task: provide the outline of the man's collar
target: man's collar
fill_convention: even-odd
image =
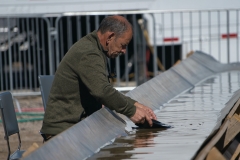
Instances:
[[[92,32],[96,35],[97,39],[97,42],[100,49],[107,57],[107,50],[106,52],[101,44],[97,34],[97,30],[96,30]]]

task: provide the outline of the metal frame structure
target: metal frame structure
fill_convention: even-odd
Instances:
[[[72,44],[80,38],[94,29],[97,29],[101,18],[107,15],[123,15],[129,19],[133,24],[134,32],[133,42],[131,50],[129,49],[125,57],[116,58],[111,64],[116,67],[117,77],[114,86],[119,87],[128,87],[137,86],[145,82],[151,78],[168,69],[166,61],[169,61],[169,66],[173,66],[177,61],[176,53],[180,53],[179,60],[185,59],[188,52],[196,50],[203,50],[205,45],[209,54],[215,56],[211,52],[213,49],[218,52],[215,58],[220,61],[232,62],[234,58],[238,63],[239,59],[239,9],[210,9],[206,10],[171,10],[165,11],[155,10],[92,12],[73,12],[56,14],[34,15],[18,15],[0,16],[0,24],[5,24],[0,29],[0,34],[4,34],[8,38],[0,44],[0,80],[0,91],[10,90],[14,96],[36,95],[40,95],[39,88],[39,84],[37,80],[37,75],[53,75],[62,58]],[[151,50],[151,60],[147,62],[147,53],[144,51]],[[215,42],[211,36],[215,33],[215,29],[219,34]],[[20,38],[16,36],[25,33],[25,39],[18,41]],[[235,34],[232,34],[231,26],[235,26]],[[146,66],[150,68],[152,73],[150,77],[148,72]],[[226,30],[226,34],[221,34],[222,27]],[[11,26],[12,20],[17,22],[14,26]],[[230,53],[234,47],[237,53]],[[225,52],[221,47],[226,44]],[[226,20],[223,24],[221,20],[222,17]],[[16,35],[11,37],[11,31]],[[234,43],[231,42],[233,37],[235,38]],[[174,48],[179,44],[181,48]],[[142,23],[138,23],[141,18]],[[145,28],[140,28],[142,24]],[[133,74],[129,74],[131,69]],[[133,79],[130,75],[134,75]],[[224,40],[219,39],[224,37]],[[140,17],[139,20],[136,16]]]

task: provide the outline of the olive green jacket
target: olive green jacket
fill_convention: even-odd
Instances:
[[[109,82],[108,78],[106,53],[104,52],[97,36],[97,32],[95,31],[80,39],[80,40],[73,45],[63,58],[56,72],[48,100],[42,127],[41,131],[42,133],[56,135],[80,121],[80,115],[84,112],[89,115],[98,110],[104,105],[111,109],[130,117],[134,115],[136,111],[134,104],[136,101],[124,95],[116,90]]]

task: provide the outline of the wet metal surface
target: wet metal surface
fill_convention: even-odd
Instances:
[[[114,143],[104,148],[98,153],[88,159],[184,159],[182,160],[191,159],[205,140],[215,129],[218,124],[218,119],[222,117],[221,110],[225,108],[226,104],[233,95],[240,87],[240,71],[231,71],[217,74],[200,83],[188,91],[179,95],[164,105],[160,106],[160,111],[157,112],[157,117],[159,121],[173,126],[173,128],[165,130],[158,129],[150,130],[152,129],[139,130],[133,135],[118,138]],[[228,107],[228,112],[231,108],[232,107]]]

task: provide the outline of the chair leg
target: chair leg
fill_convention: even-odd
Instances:
[[[4,129],[5,135],[4,139],[7,141],[8,151],[8,158],[6,159],[9,159],[11,153],[9,141],[9,137],[8,136],[6,127],[5,122],[5,118],[3,112],[3,108],[1,108],[1,115]]]
[[[10,148],[9,139],[10,138],[6,137],[5,138],[7,142],[8,150],[8,158],[7,159],[9,160],[11,152]]]
[[[18,138],[19,142],[18,150],[20,150],[21,146],[21,140],[19,132],[16,134],[18,134]]]

